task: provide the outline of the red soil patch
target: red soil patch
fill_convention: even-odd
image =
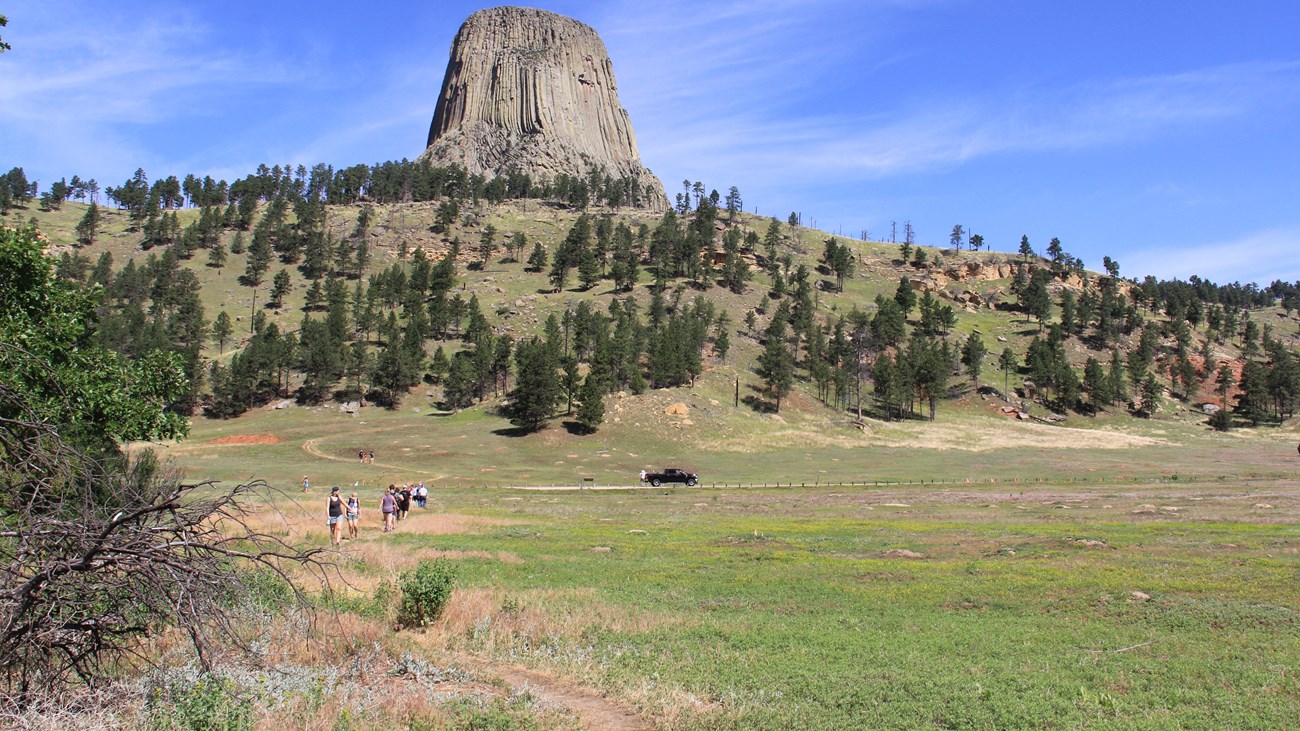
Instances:
[[[283,440],[276,436],[271,434],[255,434],[251,435],[240,435],[224,437],[211,440],[210,444],[274,444],[279,443]]]

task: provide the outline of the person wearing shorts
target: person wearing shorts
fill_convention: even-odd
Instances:
[[[337,546],[341,544],[341,534],[344,511],[344,504],[338,487],[334,487],[331,491],[328,504],[328,522],[330,529],[332,543]]]
[[[404,485],[397,495],[397,504],[398,512],[397,517],[399,521],[404,520],[408,515],[411,502],[411,490],[409,485]]]
[[[381,511],[383,515],[384,527],[385,533],[395,530],[395,514],[397,505],[394,493],[396,488],[391,484],[389,489],[381,495]]]
[[[346,503],[345,510],[345,515],[347,522],[349,537],[351,539],[355,539],[359,537],[359,500],[357,492],[353,492]]]

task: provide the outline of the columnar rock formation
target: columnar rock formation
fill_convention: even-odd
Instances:
[[[585,179],[593,167],[635,189],[638,205],[660,211],[668,206],[662,183],[641,164],[629,116],[618,100],[612,64],[602,41],[591,27],[551,12],[528,8],[502,7],[475,12],[466,20],[455,39],[424,155],[436,164],[460,164],[470,172],[497,175],[514,170],[548,181],[563,173]]]

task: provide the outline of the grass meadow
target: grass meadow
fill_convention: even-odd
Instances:
[[[362,537],[341,549],[343,576],[332,623],[361,621],[399,573],[425,558],[443,557],[458,564],[461,580],[443,619],[414,640],[420,655],[441,664],[472,656],[489,668],[523,666],[630,708],[652,727],[670,729],[1010,729],[1014,728],[1237,729],[1288,728],[1300,714],[1300,582],[1300,536],[1294,524],[1300,506],[1294,482],[1232,487],[1167,483],[1032,486],[1022,489],[974,486],[732,488],[542,491],[446,487],[435,491],[428,511],[417,511],[392,535],[381,534],[373,508],[364,516]],[[281,501],[292,530],[309,543],[325,541],[322,498],[293,496]],[[568,728],[574,719],[525,716],[510,728]]]
[[[190,439],[164,450],[194,477],[267,478],[278,491],[269,519],[307,543],[326,543],[324,496],[328,484],[355,485],[363,500],[363,537],[345,544],[338,558],[342,580],[326,601],[323,624],[386,636],[383,606],[401,572],[430,557],[455,562],[461,578],[444,617],[429,629],[384,640],[391,656],[412,653],[439,667],[477,667],[481,673],[528,672],[623,707],[651,729],[1016,729],[1020,728],[1235,729],[1288,728],[1300,714],[1300,473],[1293,428],[1218,435],[1187,419],[1142,422],[1075,419],[1066,428],[1012,422],[978,399],[952,405],[938,423],[838,425],[812,409],[783,410],[784,424],[726,402],[733,376],[715,369],[695,387],[610,402],[607,425],[592,437],[574,437],[560,425],[526,438],[512,437],[489,407],[445,415],[416,397],[394,412],[367,408],[356,418],[332,409],[267,409],[233,422],[197,421]],[[632,485],[640,467],[669,464],[698,468],[706,485],[693,489],[522,490],[504,485]],[[420,480],[431,486],[432,501],[389,536],[378,532],[377,497],[381,485]],[[526,702],[500,711],[498,728],[622,728]],[[420,727],[388,710],[359,703],[349,710],[354,728]],[[310,725],[337,711],[326,705],[292,722]],[[454,679],[434,683],[449,699],[465,689]],[[374,448],[377,464],[357,464],[356,450]],[[267,711],[262,727],[284,724],[284,711]],[[314,661],[346,665],[349,651]],[[663,413],[674,402],[688,405],[685,416]],[[296,489],[304,473],[313,479],[310,494]],[[768,482],[792,487],[734,487]]]

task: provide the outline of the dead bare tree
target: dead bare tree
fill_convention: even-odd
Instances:
[[[255,528],[250,519],[253,499],[268,487],[261,480],[226,488],[211,481],[189,482],[159,464],[150,449],[128,458],[120,455],[90,456],[74,448],[13,391],[0,382],[0,703],[19,707],[37,691],[44,693],[80,681],[93,686],[110,664],[137,656],[142,638],[171,626],[186,632],[205,667],[213,640],[241,642],[231,623],[233,608],[251,569],[265,570],[301,596],[290,572],[324,578],[328,564],[321,549],[303,549]]]

